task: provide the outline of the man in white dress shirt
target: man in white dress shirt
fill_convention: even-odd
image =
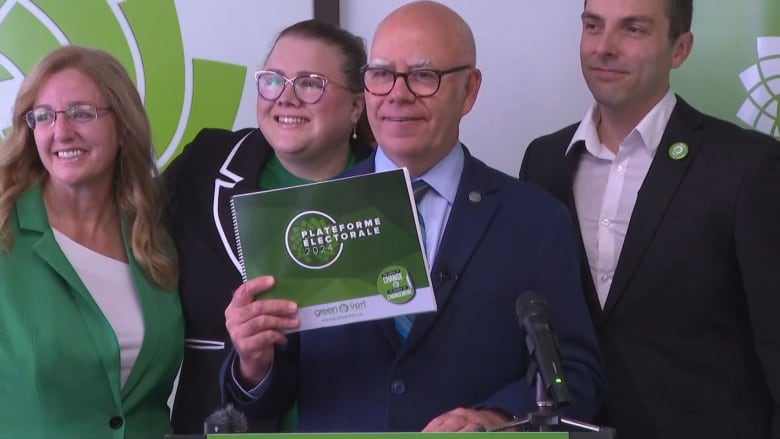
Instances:
[[[780,437],[780,298],[780,145],[773,139],[697,112],[670,89],[670,71],[682,65],[692,48],[692,0],[586,0],[582,18],[581,61],[583,74],[595,101],[581,122],[535,140],[527,150],[519,176],[542,186],[568,205],[580,231],[583,287],[604,355],[609,389],[602,422],[617,428],[620,438],[755,438]]]

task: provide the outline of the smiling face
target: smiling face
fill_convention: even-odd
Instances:
[[[55,187],[76,190],[87,188],[92,189],[110,187],[113,181],[117,155],[119,151],[117,131],[113,112],[99,112],[97,119],[81,122],[68,119],[64,113],[58,113],[54,125],[38,124],[33,133],[40,160],[48,172],[50,184]],[[108,106],[106,100],[92,79],[78,70],[69,68],[52,75],[44,82],[37,95],[33,108],[44,107],[59,111],[64,110],[75,104],[88,104],[104,107]]]
[[[363,109],[362,93],[356,93],[339,86],[348,84],[341,69],[345,61],[344,55],[335,47],[314,39],[291,35],[281,37],[276,43],[263,69],[278,73],[288,78],[313,73],[327,77],[330,81],[319,101],[313,104],[302,103],[295,95],[291,84],[287,84],[279,98],[273,101],[257,97],[257,114],[259,127],[281,161],[289,169],[288,163],[303,162],[315,163],[332,161],[332,157],[346,158],[349,148],[349,140],[353,127],[359,118]]]
[[[472,109],[482,78],[475,68],[442,75],[440,87],[434,95],[427,97],[417,97],[408,88],[404,80],[399,77],[389,94],[380,96],[365,92],[368,118],[377,141],[385,153],[396,165],[408,167],[414,176],[421,175],[449,153],[458,140],[460,119]],[[413,3],[398,10],[386,18],[379,27],[373,41],[369,65],[401,73],[421,69],[445,70],[464,65],[473,66],[475,62],[471,32],[459,16],[449,9],[434,3]]]
[[[587,0],[582,17],[581,62],[584,78],[597,103],[604,109],[629,115],[634,118],[641,118],[662,98],[669,88],[670,71],[683,63],[689,53],[692,43],[692,35],[687,31],[674,40],[670,40],[670,23],[667,13],[667,0]]]

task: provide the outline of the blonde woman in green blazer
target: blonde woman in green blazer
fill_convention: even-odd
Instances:
[[[50,52],[27,76],[15,101],[12,132],[0,146],[0,438],[161,438],[171,430],[167,402],[183,351],[183,320],[176,285],[178,274],[168,238],[161,221],[161,206],[149,124],[136,89],[122,65],[106,52],[70,46]]]

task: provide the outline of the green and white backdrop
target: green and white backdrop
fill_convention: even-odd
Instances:
[[[693,52],[684,66],[673,74],[673,86],[691,102],[710,114],[750,127],[780,139],[780,24],[780,0],[706,0],[696,3],[693,27],[695,39]]]
[[[255,125],[255,91],[252,74],[262,63],[274,35],[285,26],[314,15],[324,5],[341,10],[335,15],[342,25],[370,41],[376,25],[387,12],[410,0],[0,0],[0,137],[9,128],[12,104],[23,77],[49,49],[68,43],[104,48],[120,58],[134,78],[150,115],[159,165],[163,168],[202,127],[240,128]],[[478,65],[483,71],[483,84],[477,104],[462,124],[461,137],[478,157],[509,174],[516,175],[526,145],[536,137],[582,118],[591,100],[579,71],[578,46],[582,0],[441,0],[460,13],[471,25],[477,40]],[[696,2],[694,51],[684,66],[673,73],[673,88],[703,111],[780,138],[780,0],[700,0]]]

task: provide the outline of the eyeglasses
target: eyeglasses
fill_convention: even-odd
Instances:
[[[302,102],[308,104],[316,104],[322,97],[328,84],[331,84],[350,91],[349,87],[331,81],[326,77],[322,75],[312,73],[298,76],[292,78],[288,78],[276,72],[263,70],[255,73],[255,77],[259,96],[264,99],[270,101],[274,101],[279,98],[288,84],[292,86],[296,98]]]
[[[381,67],[372,67],[366,66],[362,68],[363,83],[365,90],[374,95],[383,96],[387,95],[391,92],[395,85],[398,77],[402,77],[404,80],[408,89],[417,97],[428,97],[434,95],[440,88],[442,76],[452,73],[463,71],[471,68],[471,65],[463,65],[446,70],[424,69],[415,70],[404,73],[397,72]]]
[[[68,120],[80,123],[84,123],[96,120],[100,113],[112,111],[112,108],[108,106],[102,107],[91,104],[82,104],[73,104],[64,110],[56,111],[49,107],[37,107],[26,113],[25,120],[28,126],[33,130],[38,126],[53,126],[57,118],[57,114],[63,113]]]

